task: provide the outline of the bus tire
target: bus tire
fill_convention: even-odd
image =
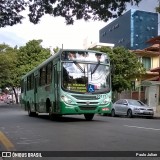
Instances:
[[[63,116],[60,114],[54,114],[51,112],[52,110],[50,106],[49,111],[49,119],[53,121],[54,120],[56,120],[60,118],[61,117]]]
[[[49,112],[49,119],[53,121],[56,120],[57,120],[63,116],[59,114],[52,114],[54,113],[50,114]]]
[[[54,120],[54,116],[52,112],[52,108],[50,106],[49,108],[49,118],[50,120]]]
[[[36,112],[32,112],[31,109],[30,105],[29,104],[28,102],[28,115],[31,117],[36,116]]]
[[[93,119],[94,115],[95,114],[84,114],[84,116],[87,121],[91,121]]]

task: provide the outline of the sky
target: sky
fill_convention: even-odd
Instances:
[[[43,47],[50,48],[56,48],[56,47],[68,49],[83,49],[84,47],[84,42],[88,42],[88,45],[92,43],[99,42],[99,30],[104,27],[113,20],[109,20],[108,22],[98,21],[91,21],[91,20],[86,22],[83,20],[79,20],[75,21],[73,25],[66,25],[65,23],[65,19],[61,17],[55,17],[57,18],[47,15],[45,15],[41,20],[39,24],[33,25],[35,24],[30,23],[28,19],[23,19],[22,24],[18,24],[13,26],[9,26],[2,28],[0,28],[0,43],[4,43],[9,45],[13,47],[17,45],[18,46],[23,46],[29,41],[35,39],[42,39],[43,41],[42,43]],[[127,5],[127,10],[131,9],[132,8],[151,12],[155,12],[155,8],[158,0],[142,0],[138,7],[136,6]]]

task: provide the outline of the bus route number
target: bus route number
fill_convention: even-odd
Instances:
[[[96,98],[99,98],[97,99],[102,98],[107,98],[107,95],[102,94],[98,94],[97,96],[96,94]]]

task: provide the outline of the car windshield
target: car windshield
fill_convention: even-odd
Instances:
[[[128,100],[128,103],[131,105],[140,106],[144,106],[146,105],[142,102],[137,100]]]

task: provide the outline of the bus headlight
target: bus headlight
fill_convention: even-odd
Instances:
[[[65,96],[61,96],[61,98],[65,103],[69,104],[73,104],[73,102],[69,97]]]
[[[106,104],[110,102],[111,102],[111,98],[110,97],[106,97],[105,100],[104,98],[101,104]]]

